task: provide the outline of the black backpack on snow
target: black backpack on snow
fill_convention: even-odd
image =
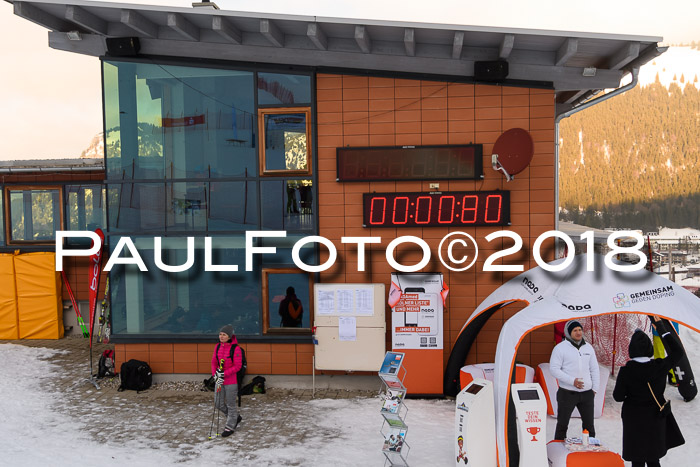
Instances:
[[[241,394],[242,395],[261,394],[266,394],[265,383],[265,378],[261,376],[256,376],[246,385],[239,389],[239,398]]]
[[[241,407],[241,391],[243,378],[245,377],[247,368],[247,361],[244,349],[236,344],[231,345],[230,357],[233,363],[234,354],[236,347],[240,348],[241,352],[242,363],[241,367],[236,374],[237,375],[238,393],[238,406]],[[217,344],[215,355],[218,355],[221,343]]]
[[[114,350],[105,350],[102,354],[99,360],[98,365],[98,371],[97,378],[110,377],[114,377],[115,375],[114,368],[115,370]]]
[[[142,391],[150,388],[152,384],[152,371],[148,363],[138,360],[132,359],[127,362],[121,364],[120,376],[121,384],[117,391],[131,390]]]

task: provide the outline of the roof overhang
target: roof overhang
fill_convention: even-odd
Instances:
[[[56,49],[99,57],[107,55],[105,37],[139,37],[140,54],[150,56],[183,57],[289,65],[351,69],[377,73],[397,72],[448,77],[468,81],[474,77],[474,63],[478,61],[507,60],[510,74],[502,84],[536,83],[540,86],[550,86],[555,90],[558,114],[569,110],[590,97],[593,91],[619,87],[624,75],[666,51],[657,45],[661,37],[419,23],[225,11],[212,8],[184,8],[87,1],[30,0],[26,1],[5,0],[14,5],[14,14],[50,29],[49,46]],[[80,40],[70,40],[67,32],[80,31]]]

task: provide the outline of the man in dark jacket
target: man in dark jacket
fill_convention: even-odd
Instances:
[[[640,330],[635,331],[629,345],[630,360],[619,371],[613,394],[615,400],[623,403],[621,416],[623,423],[623,459],[632,462],[632,467],[643,467],[645,463],[650,467],[660,467],[659,459],[666,455],[668,449],[684,444],[684,439],[672,413],[664,415],[660,412],[666,401],[663,394],[666,384],[666,375],[670,369],[674,367],[683,356],[684,350],[677,340],[670,337],[670,324],[655,317],[652,322],[660,336],[668,354],[666,358],[653,359],[653,345],[647,334]]]

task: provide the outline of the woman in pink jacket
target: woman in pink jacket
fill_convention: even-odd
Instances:
[[[225,428],[221,435],[223,437],[231,436],[242,419],[238,413],[237,400],[238,389],[237,372],[242,368],[242,353],[231,325],[225,325],[219,331],[219,341],[213,355],[211,364],[212,374],[215,378],[216,385],[215,400],[216,407],[227,416]]]

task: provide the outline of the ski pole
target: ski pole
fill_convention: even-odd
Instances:
[[[208,439],[212,439],[211,433],[214,423],[214,415],[216,415],[216,430],[215,437],[219,436],[219,422],[220,410],[218,410],[219,400],[221,393],[221,388],[222,384],[216,384],[215,392],[214,413],[213,412],[209,435]],[[225,361],[224,359],[220,359],[218,370],[220,371],[224,369],[223,368]]]

